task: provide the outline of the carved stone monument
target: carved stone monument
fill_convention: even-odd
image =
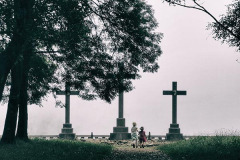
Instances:
[[[128,133],[128,127],[125,127],[125,118],[123,116],[124,100],[123,101],[124,97],[123,91],[121,91],[121,90],[123,83],[122,83],[124,79],[125,74],[124,73],[124,65],[123,63],[119,63],[119,73],[118,75],[121,80],[120,88],[119,97],[119,102],[118,106],[119,108],[118,112],[119,114],[117,120],[117,126],[113,128],[113,133],[110,133],[110,140],[121,140],[130,139],[132,134]]]
[[[169,133],[166,134],[166,139],[169,140],[179,140],[183,139],[183,135],[180,132],[179,124],[177,124],[177,95],[185,95],[188,93],[185,91],[178,91],[177,88],[177,82],[172,82],[172,90],[170,91],[163,91],[163,95],[172,95],[172,124],[170,124]]]
[[[70,95],[79,95],[79,92],[77,91],[70,91],[70,86],[66,81],[65,87],[65,91],[59,91],[55,94],[60,95],[65,95],[65,124],[63,124],[63,127],[60,134],[59,135],[60,138],[73,140],[74,138],[75,140],[75,133],[73,133],[72,123],[71,125],[70,120]]]
[[[125,127],[125,118],[123,118],[123,93],[122,91],[119,95],[119,115],[117,119],[117,126],[113,128],[113,133],[110,133],[110,140],[121,140],[130,139],[132,134],[128,133],[128,127]]]

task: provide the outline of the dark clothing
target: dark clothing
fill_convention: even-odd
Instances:
[[[146,134],[145,136],[145,131],[140,131],[139,134],[139,139],[140,143],[145,142],[147,141]]]

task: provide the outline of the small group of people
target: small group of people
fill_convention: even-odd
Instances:
[[[137,148],[138,147],[138,143],[137,143],[139,139],[140,145],[139,143],[140,147],[140,148],[144,148],[145,143],[147,140],[146,133],[145,135],[144,127],[140,127],[140,131],[139,132],[137,126],[136,122],[131,123],[133,124],[132,129],[131,127],[131,132],[132,144],[133,148]]]

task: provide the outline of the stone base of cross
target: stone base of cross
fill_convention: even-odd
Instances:
[[[66,124],[63,124],[63,127],[60,134],[59,133],[59,138],[72,140],[75,139],[76,135],[77,134],[73,133],[73,131],[72,124],[68,123],[64,123]]]
[[[128,127],[125,127],[125,118],[117,118],[117,127],[113,127],[113,133],[110,133],[110,138],[108,139],[113,140],[122,140],[131,139],[131,135],[132,134],[128,133]]]
[[[179,124],[170,124],[169,133],[166,134],[166,139],[171,141],[172,140],[182,140],[183,138],[183,134],[180,133],[180,131]]]

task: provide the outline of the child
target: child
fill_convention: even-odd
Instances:
[[[146,135],[144,129],[144,127],[141,127],[140,130],[139,134],[140,148],[144,148],[144,144],[147,140]]]
[[[138,130],[136,126],[136,122],[131,123],[133,124],[133,127],[131,128],[131,132],[132,144],[133,148],[137,147],[137,141],[138,135],[137,134]]]

